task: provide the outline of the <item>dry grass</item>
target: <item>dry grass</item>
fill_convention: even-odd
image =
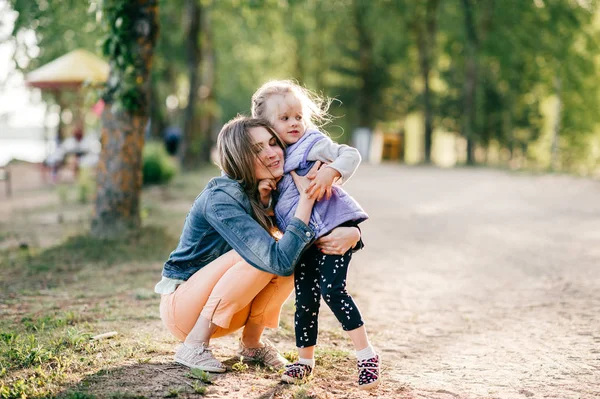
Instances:
[[[159,297],[153,293],[153,286],[159,278],[163,261],[174,247],[189,206],[214,170],[180,177],[167,189],[157,187],[144,191],[143,202],[144,228],[128,241],[98,241],[86,236],[91,206],[77,203],[76,186],[47,191],[48,196],[60,196],[59,206],[49,207],[47,201],[41,201],[41,205],[22,208],[0,222],[0,274],[0,398],[59,398],[80,399],[103,398],[197,397],[242,398],[308,398],[357,397],[357,390],[348,390],[354,383],[354,362],[347,347],[338,347],[339,333],[324,331],[321,336],[322,347],[317,353],[318,372],[312,382],[304,385],[285,385],[280,382],[278,373],[255,364],[247,364],[234,357],[225,361],[231,371],[222,376],[199,375],[173,363],[172,354],[177,343],[162,326],[158,314]],[[292,304],[287,302],[282,317],[282,328],[268,333],[268,337],[293,356]],[[217,356],[226,359],[234,353],[236,337],[214,341]],[[109,339],[91,340],[91,336],[116,330],[117,335]],[[60,218],[70,211],[71,218]]]

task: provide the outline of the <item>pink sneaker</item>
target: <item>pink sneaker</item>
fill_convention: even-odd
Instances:
[[[313,369],[311,366],[303,364],[297,362],[295,363],[286,365],[285,370],[282,375],[282,381],[288,383],[302,382],[307,380],[312,374]]]
[[[358,372],[358,383],[360,389],[371,389],[376,387],[379,383],[381,378],[380,375],[380,359],[377,354],[374,358],[363,360],[357,362]]]

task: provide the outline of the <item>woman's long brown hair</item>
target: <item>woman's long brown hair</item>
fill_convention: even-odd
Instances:
[[[218,166],[231,178],[239,182],[244,189],[250,200],[254,218],[268,232],[273,233],[275,229],[272,220],[260,203],[260,196],[258,190],[258,180],[255,174],[254,160],[258,157],[254,150],[254,143],[249,130],[258,127],[265,128],[276,140],[277,144],[284,150],[285,145],[273,129],[267,120],[242,116],[238,116],[224,125],[217,138]]]

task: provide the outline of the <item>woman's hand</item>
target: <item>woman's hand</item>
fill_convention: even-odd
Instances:
[[[264,208],[268,208],[270,203],[271,197],[271,192],[276,189],[276,183],[274,179],[264,179],[259,181],[258,185],[258,189],[261,202]]]
[[[331,233],[317,240],[315,244],[324,254],[333,255],[342,255],[357,244],[361,237],[360,230],[356,227],[337,227],[331,231]]]

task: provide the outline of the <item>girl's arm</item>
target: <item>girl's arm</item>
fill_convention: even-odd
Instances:
[[[349,180],[356,171],[361,162],[361,156],[357,149],[350,146],[333,142],[329,137],[324,135],[323,139],[314,144],[307,156],[307,160],[312,161],[320,161],[328,164],[327,167],[332,168],[340,174],[341,180],[340,184]]]
[[[361,161],[360,153],[355,148],[333,142],[330,138],[324,135],[322,139],[315,143],[307,155],[307,160],[312,161],[317,160],[328,163],[327,167],[323,168],[319,171],[309,187],[309,195],[313,196],[318,202],[324,195],[328,200],[331,196],[331,187],[336,180],[340,180],[339,183],[343,184],[353,175]]]

